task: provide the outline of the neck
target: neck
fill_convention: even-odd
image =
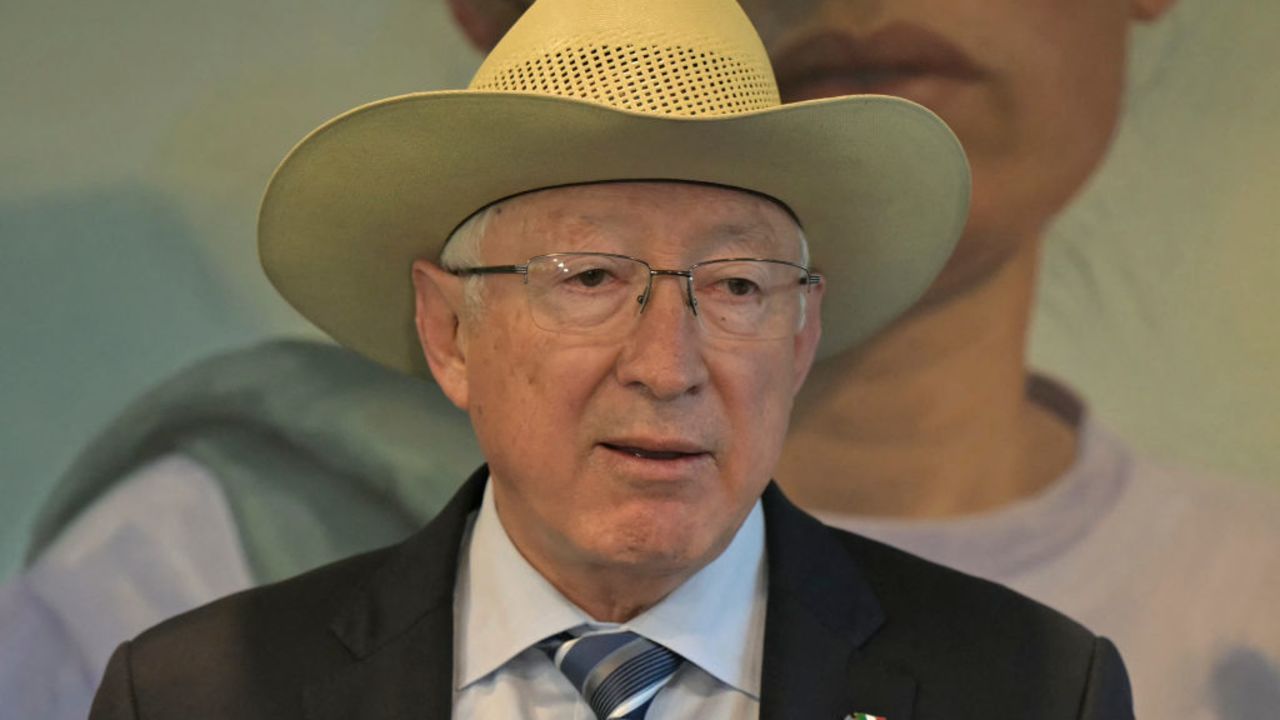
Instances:
[[[1023,249],[976,285],[906,316],[863,349],[826,361],[814,370],[799,399],[778,477],[795,502],[811,510],[860,515],[922,518],[959,516],[990,510],[1036,493],[1062,474],[1075,459],[1075,429],[1026,397],[1025,343],[1038,263],[1038,243],[1025,243]]]
[[[686,578],[650,578],[648,582],[640,581],[633,577],[612,582],[608,576],[581,577],[543,575],[559,592],[598,622],[625,623],[657,604],[680,585]]]

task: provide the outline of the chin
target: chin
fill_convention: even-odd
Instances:
[[[605,564],[620,568],[629,568],[648,574],[665,574],[678,573],[703,566],[720,548],[713,539],[705,537],[698,531],[704,529],[694,520],[676,523],[659,521],[640,524],[617,524],[596,550],[600,560]]]
[[[665,576],[682,574],[695,567],[701,566],[696,555],[690,553],[688,548],[658,547],[646,547],[617,548],[602,558],[603,563],[612,568],[633,573],[637,576]]]
[[[926,291],[915,309],[921,311],[943,304],[969,293],[983,286],[999,273],[1021,249],[1021,243],[1038,243],[1037,237],[987,237],[966,235],[939,275]]]

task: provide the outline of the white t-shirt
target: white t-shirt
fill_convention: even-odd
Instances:
[[[111,653],[118,644],[165,619],[253,584],[231,510],[217,480],[201,464],[175,453],[141,466],[80,514],[24,573],[0,587],[0,720],[83,720]]]
[[[869,536],[939,563],[1007,585],[1074,618],[1117,643],[1130,673],[1137,717],[1238,720],[1280,717],[1280,496],[1267,488],[1246,486],[1227,478],[1210,478],[1166,467],[1139,456],[1087,418],[1081,426],[1079,454],[1073,468],[1038,496],[989,513],[942,521],[906,521],[817,513],[830,525]]]

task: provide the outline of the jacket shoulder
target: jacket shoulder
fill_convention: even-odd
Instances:
[[[104,679],[103,688],[128,685],[139,717],[223,718],[279,718],[300,716],[300,689],[349,662],[352,655],[328,626],[341,608],[394,551],[394,546],[345,559],[286,580],[233,594],[160,623],[118,650]],[[112,674],[127,674],[127,683]]]
[[[919,680],[918,708],[924,717],[945,716],[962,701],[966,717],[1003,716],[1012,708],[1025,708],[1044,718],[1094,717],[1091,707],[1105,708],[1099,717],[1129,718],[1129,686],[1123,663],[1112,644],[1065,615],[1001,585],[945,567],[873,540],[834,529],[830,530],[856,560],[884,610],[885,622],[865,646],[865,651],[878,654],[888,664],[908,671]]]
[[[197,720],[204,718],[279,719],[302,716],[305,699],[328,688],[336,679],[368,667],[369,655],[376,651],[395,671],[372,674],[389,682],[412,661],[420,672],[432,671],[434,681],[448,677],[448,649],[451,645],[451,614],[443,613],[445,621],[431,622],[452,599],[458,549],[471,512],[480,504],[488,468],[479,468],[431,523],[399,544],[341,560],[287,580],[234,594],[159,624],[117,650],[109,665],[91,715],[94,720],[137,717]],[[444,648],[443,662],[416,651],[427,647]]]
[[[1091,642],[1095,636],[1082,625],[1059,612],[1002,585],[933,562],[881,542],[841,530],[831,529],[850,554],[855,558],[882,602],[898,612],[925,612],[954,621],[968,618],[971,623],[982,624],[997,618],[1035,620],[1053,634],[1079,642]]]

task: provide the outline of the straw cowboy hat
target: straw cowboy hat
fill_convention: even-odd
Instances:
[[[261,263],[277,289],[296,309],[342,344],[393,368],[430,378],[415,334],[410,266],[416,258],[436,259],[451,232],[477,210],[504,198],[548,187],[628,179],[690,181],[740,188],[774,198],[790,209],[807,232],[814,268],[827,277],[820,358],[851,348],[901,314],[921,295],[945,263],[965,222],[969,196],[969,168],[959,143],[943,122],[924,107],[899,99],[869,94],[781,105],[768,57],[756,32],[735,0],[538,0],[493,49],[466,90],[416,93],[381,100],[349,111],[313,131],[288,154],[270,181],[259,216]]]

